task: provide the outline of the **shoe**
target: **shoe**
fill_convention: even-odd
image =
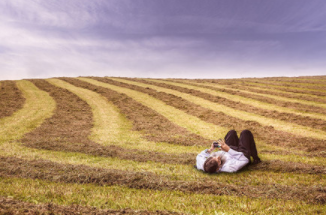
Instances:
[[[257,159],[253,161],[253,164],[257,164],[261,162],[261,160],[259,159]]]

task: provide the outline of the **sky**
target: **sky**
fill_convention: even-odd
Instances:
[[[17,80],[29,78],[96,76],[159,78],[225,78],[295,76],[326,75],[326,0],[207,0],[203,1],[195,0],[0,0],[0,80]]]

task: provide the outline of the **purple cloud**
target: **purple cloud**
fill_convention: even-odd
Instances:
[[[325,34],[326,28],[326,4],[323,0],[305,1],[301,0],[275,1],[236,1],[232,0],[224,1],[209,0],[204,2],[193,0],[155,0],[46,0],[1,0],[0,5],[0,64],[0,79],[44,78],[48,77],[92,75],[101,76],[164,77],[201,78],[225,78],[275,76],[324,75],[326,48]]]

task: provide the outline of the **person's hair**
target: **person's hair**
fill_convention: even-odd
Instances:
[[[205,161],[204,166],[204,171],[210,173],[215,173],[218,167],[218,162],[214,159],[212,158],[214,157],[210,157]]]

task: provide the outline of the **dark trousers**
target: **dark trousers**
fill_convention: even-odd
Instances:
[[[230,130],[225,137],[225,143],[232,149],[236,151],[241,152],[250,160],[250,156],[253,157],[255,163],[260,161],[260,159],[257,152],[256,146],[253,135],[252,135],[251,131],[247,130],[243,130],[240,135],[240,139],[238,138],[237,133],[235,130]]]

